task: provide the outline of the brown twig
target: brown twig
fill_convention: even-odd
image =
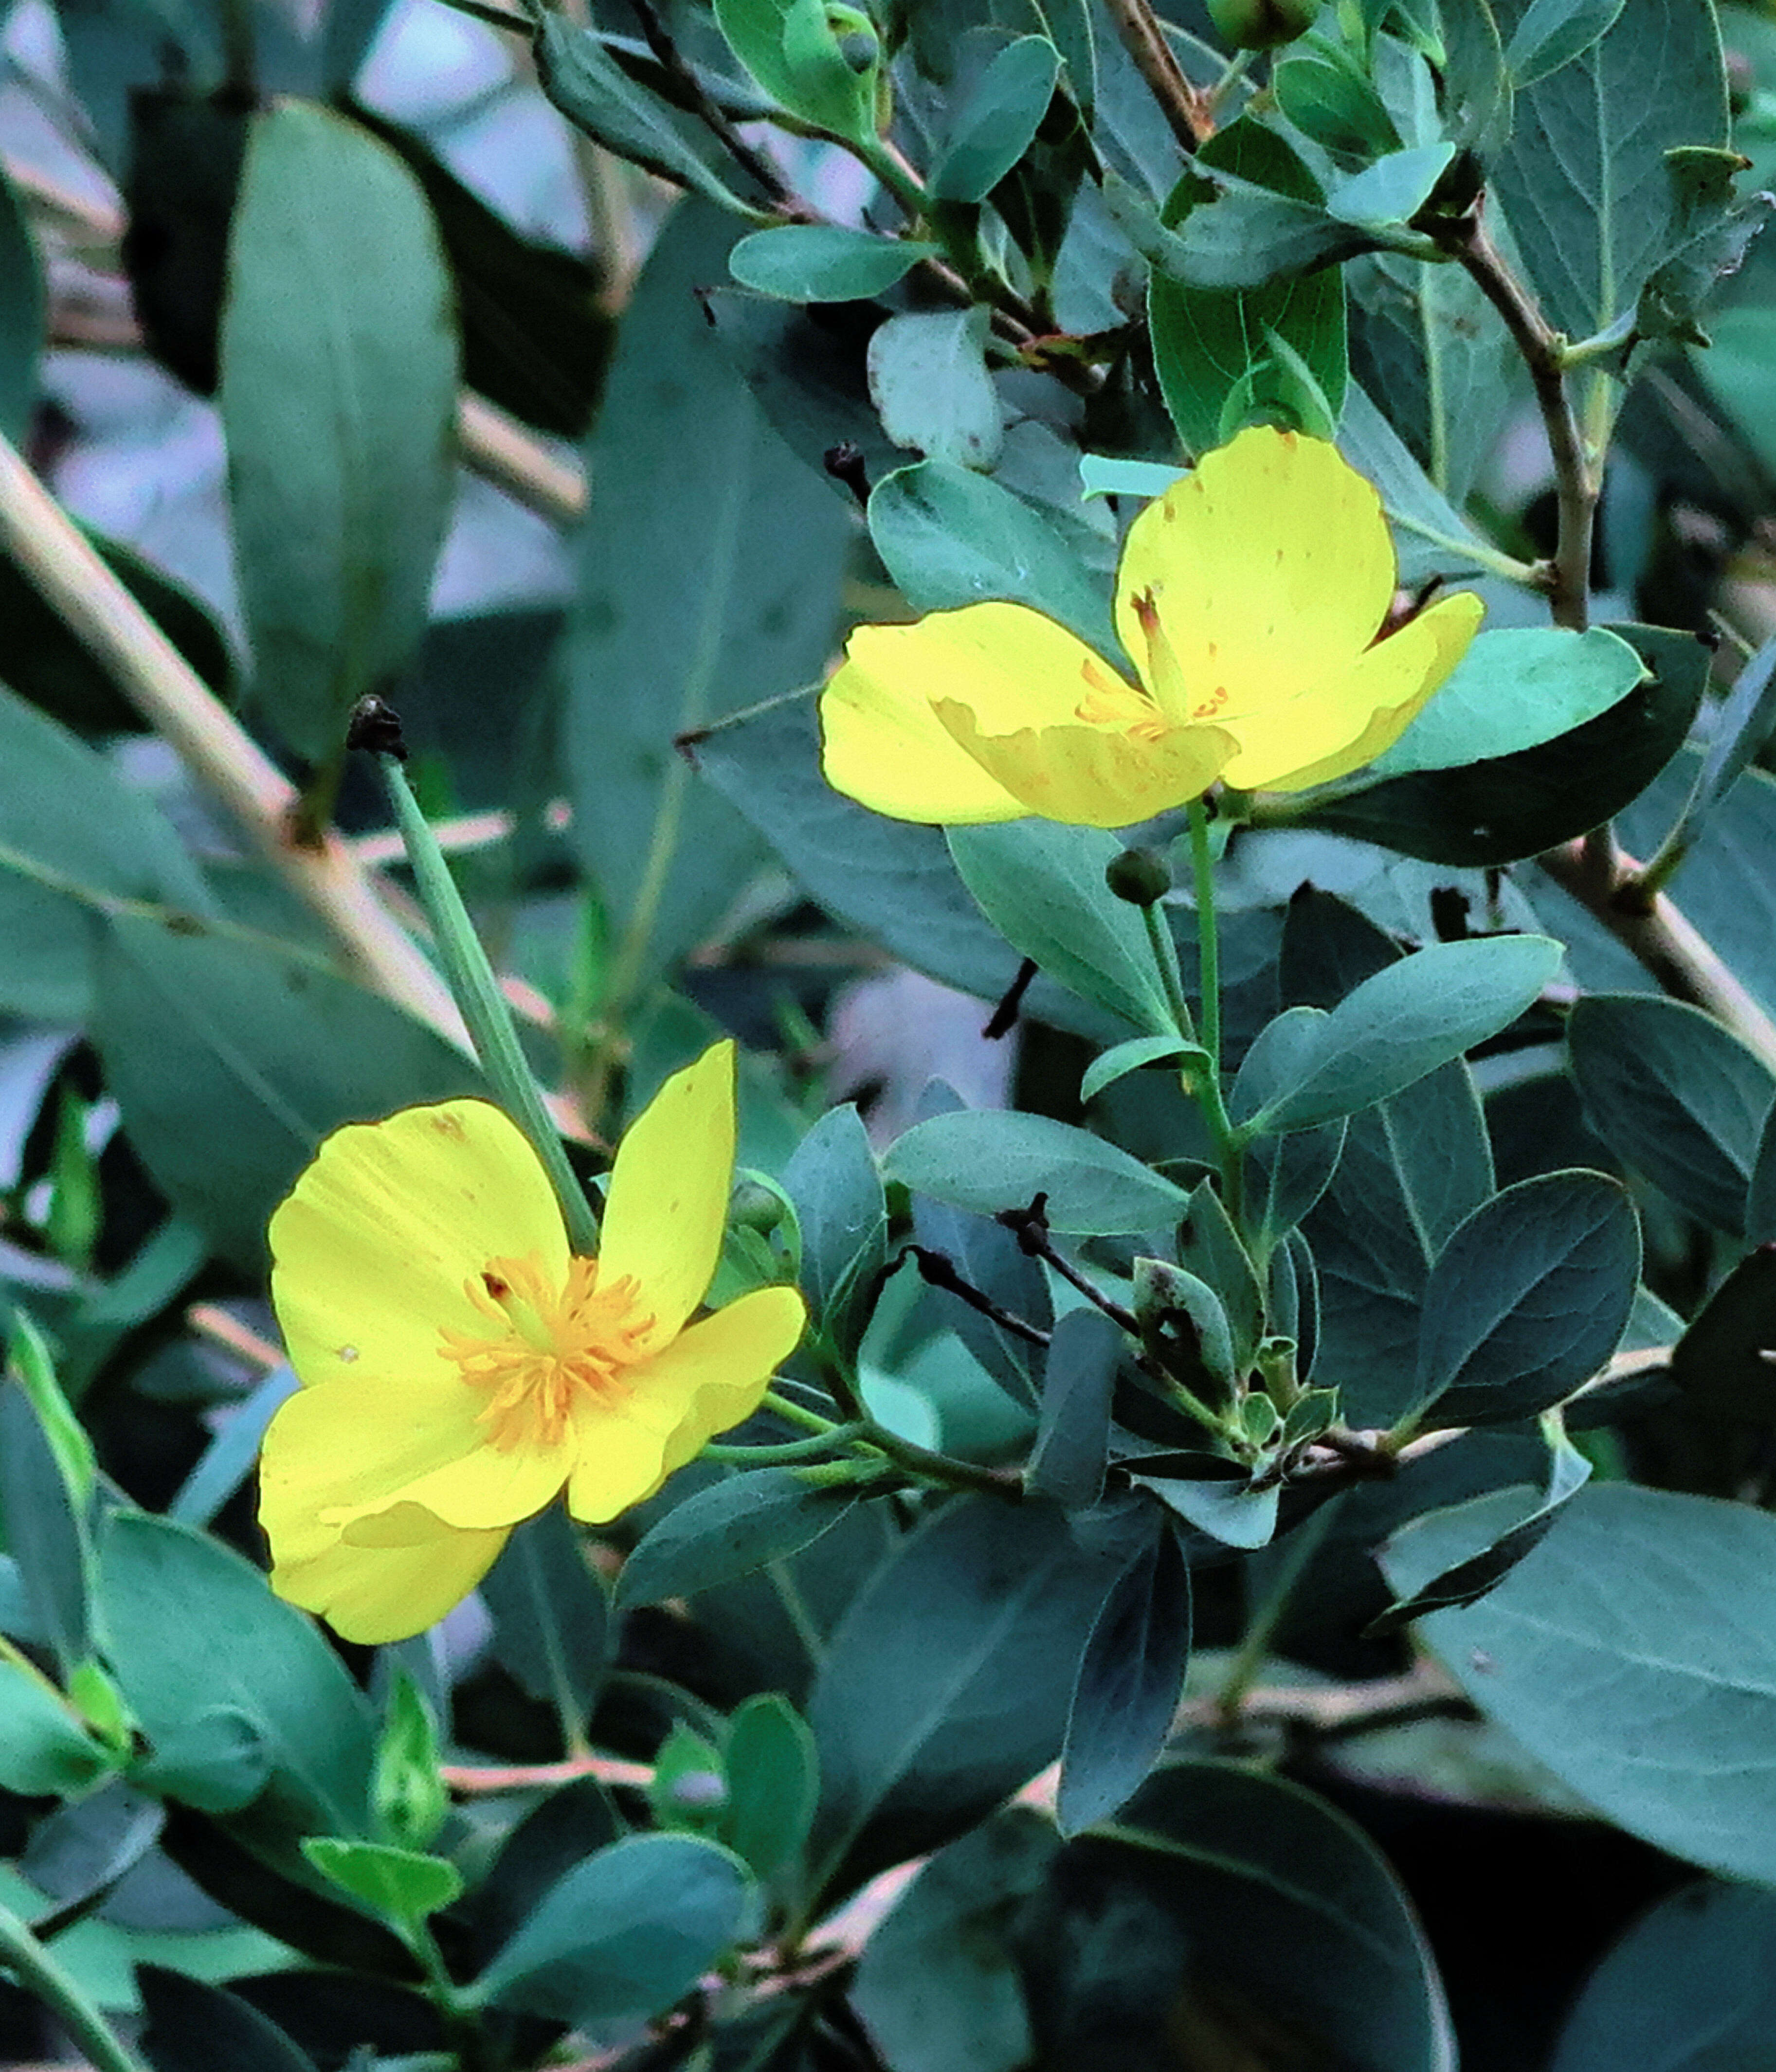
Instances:
[[[1745,989],[1714,949],[1665,894],[1648,894],[1639,882],[1640,862],[1616,845],[1605,829],[1601,839],[1568,843],[1539,857],[1542,868],[1609,929],[1634,954],[1670,996],[1704,1009],[1776,1071],[1776,1023]]]
[[[1584,441],[1567,387],[1563,339],[1547,322],[1529,291],[1505,264],[1477,213],[1465,220],[1451,252],[1498,313],[1530,372],[1554,468],[1558,505],[1558,531],[1555,555],[1546,565],[1545,586],[1555,623],[1582,631],[1588,627],[1593,530],[1600,487],[1585,456]]]
[[[1124,45],[1181,146],[1190,154],[1215,131],[1215,121],[1207,99],[1188,80],[1149,0],[1108,0],[1108,10]]]

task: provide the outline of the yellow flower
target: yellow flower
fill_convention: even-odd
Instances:
[[[1355,770],[1390,746],[1454,668],[1478,627],[1483,606],[1472,593],[1447,597],[1378,640],[1396,589],[1396,561],[1377,493],[1327,442],[1257,426],[1242,432],[1142,511],[1129,529],[1119,569],[1115,624],[1137,675],[1131,683],[1071,632],[1026,606],[991,602],[931,615],[911,625],[860,627],[821,699],[824,773],[832,787],[890,817],[935,824],[980,824],[1033,815],[1083,825],[1122,827],[1198,796],[1217,779],[1243,790],[1297,790]]]
[[[623,1138],[611,1173],[599,1256],[574,1257],[551,1184],[533,1149],[500,1109],[473,1099],[412,1108],[331,1135],[272,1219],[273,1297],[301,1388],[278,1412],[264,1441],[260,1516],[272,1546],[273,1588],[355,1641],[381,1642],[423,1630],[475,1588],[515,1527],[564,1492],[574,1517],[602,1523],[649,1496],[713,1437],[750,1415],[804,1327],[803,1299],[791,1288],[758,1289],[693,1324],[718,1263],[730,1189],[735,1133],[734,1046],[723,1042],[667,1082]]]

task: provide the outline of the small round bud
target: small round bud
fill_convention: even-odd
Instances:
[[[1105,868],[1105,882],[1109,890],[1116,898],[1138,906],[1149,907],[1158,902],[1172,887],[1172,874],[1167,861],[1158,852],[1148,849],[1131,849],[1118,853]]]
[[[755,1181],[742,1179],[733,1189],[729,1207],[730,1222],[768,1236],[783,1219],[783,1203],[771,1190]]]
[[[1311,26],[1319,10],[1316,0],[1207,0],[1208,10],[1219,34],[1230,47],[1256,50],[1268,49],[1295,39]]]

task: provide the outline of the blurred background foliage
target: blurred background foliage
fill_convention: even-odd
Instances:
[[[1776,783],[1762,766],[1776,659],[1776,246],[1757,236],[1776,158],[1776,23],[1707,0],[12,0],[0,48],[0,2054],[155,2069],[688,2065],[730,2072],[1305,2071],[1607,2072],[1766,2062],[1776,1941],[1776,1400],[1769,1375],[1776,1207]],[[376,789],[343,755],[343,715],[368,692],[399,705],[413,771],[586,1172],[665,1076],[723,1030],[742,1039],[742,1196],[718,1294],[799,1266],[816,1323],[786,1387],[867,1412],[949,1468],[870,1503],[705,1462],[594,1540],[545,1514],[441,1629],[377,1654],[339,1646],[265,1587],[250,1478],[260,1433],[291,1383],[264,1297],[265,1219],[328,1128],[481,1083],[411,940],[412,894]],[[1035,605],[1104,646],[1120,531],[1188,458],[1256,416],[1330,434],[1383,492],[1408,606],[1437,582],[1478,587],[1493,635],[1617,627],[1604,670],[1494,660],[1453,751],[1393,763],[1226,832],[1220,933],[1229,1066],[1288,1009],[1338,1010],[1363,1056],[1415,1013],[1410,1070],[1370,1075],[1264,1141],[1263,1283],[1216,1199],[1198,1120],[1164,1070],[1162,1001],[1134,911],[1102,889],[1115,839],[1039,824],[942,832],[874,818],[823,786],[810,698],[849,627],[999,596]],[[1063,1269],[1131,1299],[1153,1251],[1211,1299],[1153,1325],[1219,1319],[1235,1388],[1286,1339],[1300,1402],[1252,1390],[1247,1453],[1207,1457]],[[1481,980],[1449,956],[1521,931],[1559,943],[1557,976]],[[1348,1428],[1430,1427],[1397,1474],[1318,1442]],[[1048,1258],[995,1219],[1050,1194]],[[1285,1097],[1275,1038],[1246,1080],[1254,1105]],[[1199,929],[1183,893],[1161,910],[1189,971]]]

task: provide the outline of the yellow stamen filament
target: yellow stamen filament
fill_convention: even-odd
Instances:
[[[577,1257],[569,1262],[565,1284],[557,1289],[534,1256],[522,1259],[496,1258],[464,1284],[467,1297],[495,1329],[485,1338],[441,1327],[442,1356],[458,1363],[465,1382],[489,1392],[489,1400],[477,1418],[501,1450],[522,1444],[557,1445],[563,1439],[577,1402],[584,1399],[607,1407],[623,1400],[631,1387],[622,1371],[642,1356],[643,1346],[656,1319],[637,1309],[637,1284],[627,1275],[601,1287],[597,1260]]]
[[[1076,709],[1076,717],[1087,723],[1116,727],[1135,740],[1149,742],[1161,738],[1169,730],[1168,722],[1159,715],[1145,693],[1098,664],[1088,660],[1081,665],[1081,676],[1087,686],[1087,695]]]

